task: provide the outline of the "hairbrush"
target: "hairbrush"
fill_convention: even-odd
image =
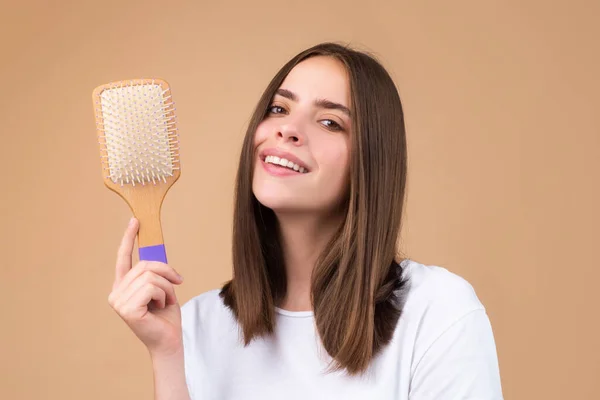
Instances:
[[[93,99],[103,178],[105,185],[124,199],[139,222],[138,240],[139,260],[167,262],[160,217],[161,207],[167,192],[180,176],[179,146],[176,126],[174,105],[168,83],[160,79],[135,79],[109,83],[96,87],[93,92]]]

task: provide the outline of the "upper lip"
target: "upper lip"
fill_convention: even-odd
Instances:
[[[300,167],[303,167],[306,171],[310,170],[302,160],[291,153],[285,151],[278,148],[268,148],[261,151],[259,155],[261,160],[264,162],[267,156],[276,156],[281,159],[285,159],[292,162],[296,164]]]

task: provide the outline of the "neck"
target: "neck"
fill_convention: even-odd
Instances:
[[[325,219],[300,215],[287,215],[277,214],[279,226],[280,237],[287,277],[287,288],[285,297],[279,307],[291,311],[307,311],[312,310],[311,297],[311,280],[313,270],[320,255],[340,224],[340,217]]]

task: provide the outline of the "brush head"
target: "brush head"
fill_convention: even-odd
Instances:
[[[133,80],[113,82],[96,88],[93,95],[104,180],[107,185],[131,186],[151,184],[155,185],[178,179],[180,170],[178,138],[173,103],[169,86],[163,79],[138,79]]]

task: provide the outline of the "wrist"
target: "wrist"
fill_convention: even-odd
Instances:
[[[155,399],[173,400],[190,399],[185,374],[185,364],[183,346],[166,350],[165,349],[158,351],[155,350],[150,352],[152,363],[152,367],[154,378]]]
[[[149,352],[152,362],[167,362],[179,359],[183,357],[184,351],[182,342],[167,348],[153,349],[149,350]]]

